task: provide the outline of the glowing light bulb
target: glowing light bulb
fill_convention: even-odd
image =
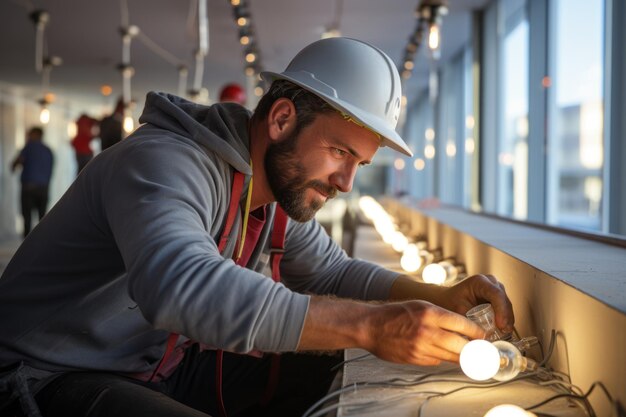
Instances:
[[[393,236],[391,246],[392,244],[392,247],[395,251],[400,253],[404,252],[404,251],[408,244],[408,240],[405,235],[401,232],[400,231],[396,231]]]
[[[452,262],[445,260],[435,263],[426,266],[422,274],[422,278],[425,282],[438,285],[443,285],[444,283],[453,281],[457,279],[460,272],[464,269],[461,265],[455,266]]]
[[[404,251],[403,255],[400,262],[401,266],[404,271],[412,273],[418,271],[422,264],[422,259],[419,255],[419,250],[417,244],[408,244]]]
[[[504,404],[491,408],[483,417],[537,417],[534,413],[529,412],[518,406],[510,404]]]
[[[469,378],[480,381],[486,380],[492,378],[498,381],[507,381],[512,379],[517,376],[520,372],[528,370],[531,371],[537,369],[537,363],[531,359],[522,356],[519,350],[512,344],[505,341],[499,340],[492,343],[485,340],[472,340],[462,350],[460,356],[460,362],[462,370]]]
[[[439,25],[434,23],[430,25],[430,27],[428,39],[428,43],[431,50],[436,50],[439,48],[440,40],[440,34]]]
[[[424,282],[432,284],[440,285],[444,283],[446,279],[446,272],[444,268],[440,264],[436,263],[431,263],[425,267],[422,273],[422,278]]]
[[[125,132],[128,133],[132,132],[134,128],[134,122],[132,117],[130,116],[126,116],[125,118],[124,116],[123,127]]]
[[[67,127],[67,134],[69,138],[72,138],[76,136],[78,128],[76,123],[72,121],[69,121]]]
[[[40,122],[43,124],[48,124],[50,120],[50,113],[48,109],[44,107],[43,107],[40,112]]]
[[[494,377],[500,369],[500,354],[498,348],[491,343],[485,340],[474,340],[467,343],[462,350],[460,356],[460,364],[463,371],[468,377],[474,380],[481,381],[487,380]]]

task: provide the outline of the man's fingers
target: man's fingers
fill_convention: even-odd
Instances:
[[[485,337],[485,331],[480,326],[463,316],[459,314],[443,309],[438,309],[439,313],[436,323],[440,328],[466,336],[471,339],[479,339]],[[459,336],[460,340],[464,338]]]
[[[499,282],[496,278],[491,275],[484,275],[491,283],[491,285],[483,286],[485,293],[480,295],[491,303],[495,313],[497,327],[508,333],[513,331],[514,319],[514,315],[511,302],[507,296],[506,291],[503,284]]]

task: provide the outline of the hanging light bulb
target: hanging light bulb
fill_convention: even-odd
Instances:
[[[78,129],[77,125],[75,121],[69,121],[67,125],[67,134],[69,138],[73,138],[76,136]]]
[[[433,51],[438,50],[440,45],[440,29],[439,24],[435,23],[434,23],[430,25],[428,38],[429,48]]]
[[[445,0],[430,0],[422,3],[417,13],[422,24],[427,26],[428,30],[428,45],[433,59],[438,60],[440,56],[441,38],[441,29],[442,17],[447,14],[448,10]]]
[[[40,113],[40,122],[43,124],[48,124],[50,120],[50,113],[48,108],[44,107],[42,107]]]
[[[511,343],[500,340],[492,343],[485,340],[478,339],[468,342],[462,350],[460,356],[460,362],[463,372],[470,378],[479,381],[483,381],[492,378],[499,381],[507,381],[513,378],[523,371],[536,369],[537,365],[536,362],[521,355],[520,351]]]
[[[129,106],[128,106],[124,109],[124,113],[123,128],[125,133],[127,134],[131,133],[134,129],[134,121],[133,119],[131,110]]]
[[[503,404],[492,408],[483,416],[486,417],[536,417],[536,414],[527,411],[522,408],[515,405],[509,404]]]

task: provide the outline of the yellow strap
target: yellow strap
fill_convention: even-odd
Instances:
[[[242,232],[238,250],[237,259],[239,259],[242,255],[243,250],[245,245],[245,240],[251,204],[252,191],[253,187],[253,179],[251,175],[247,193],[245,211],[244,210],[243,221]],[[252,161],[250,161],[250,165],[252,169]]]

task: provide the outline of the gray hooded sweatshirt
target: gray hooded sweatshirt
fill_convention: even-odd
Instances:
[[[316,221],[301,223],[289,220],[285,240],[285,254],[281,264],[282,283],[275,283],[266,276],[275,205],[267,206],[267,221],[246,269],[231,261],[237,237],[235,232],[221,255],[216,243],[223,229],[230,199],[238,198],[243,208],[246,189],[241,196],[230,196],[234,169],[247,175],[246,188],[251,174],[248,129],[250,112],[235,104],[198,105],[172,95],[149,92],[140,122],[144,123],[133,135],[94,158],[53,208],[21,245],[0,279],[0,367],[23,362],[27,367],[48,371],[96,370],[126,373],[144,373],[154,369],[164,353],[168,333],[173,332],[206,345],[243,353],[253,350],[276,352],[296,350],[311,296],[305,293],[328,294],[369,300],[386,298],[397,274],[348,256],[332,241]],[[232,229],[237,230],[242,221],[240,212]]]

